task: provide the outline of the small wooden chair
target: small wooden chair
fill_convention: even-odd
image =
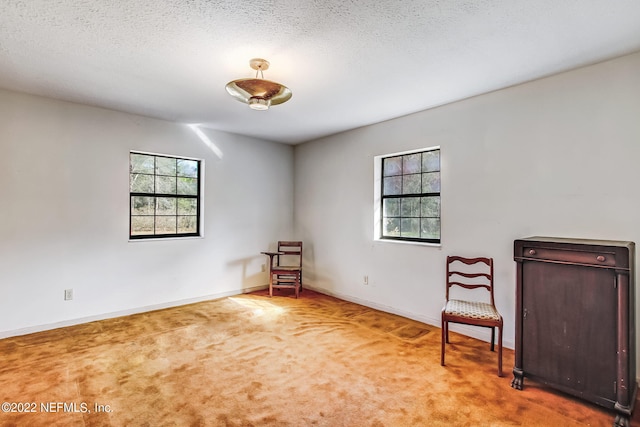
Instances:
[[[494,351],[495,335],[495,328],[498,328],[498,376],[502,376],[502,343],[503,319],[495,306],[493,280],[493,259],[481,257],[475,258],[466,258],[458,256],[448,256],[446,272],[446,303],[442,311],[441,365],[445,366],[445,344],[449,342],[449,322],[491,328],[491,351]],[[467,290],[480,289],[485,289],[489,292],[490,302],[483,302],[475,300],[459,299],[450,299],[450,289],[455,285]]]
[[[302,251],[303,245],[301,241],[278,241],[277,248],[277,252],[262,252],[270,256],[269,277],[269,295],[273,296],[273,289],[293,288],[297,299],[302,289]]]

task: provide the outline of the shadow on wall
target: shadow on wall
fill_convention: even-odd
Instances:
[[[260,286],[266,286],[268,283],[268,275],[266,271],[261,271],[261,267],[255,267],[256,265],[267,264],[267,259],[263,260],[263,255],[257,254],[259,255],[242,258],[230,261],[226,264],[234,270],[239,267],[241,273],[240,282],[243,290]]]

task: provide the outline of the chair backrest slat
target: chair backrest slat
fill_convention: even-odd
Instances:
[[[282,253],[281,255],[277,255],[277,265],[282,265],[279,263],[284,262],[285,259],[290,262],[295,264],[295,266],[302,267],[302,241],[278,241],[277,251]]]
[[[491,277],[489,273],[471,273],[456,271],[450,271],[448,276],[459,275],[468,278],[484,277],[488,279],[490,281]]]
[[[468,258],[457,256],[447,256],[446,279],[446,300],[449,301],[449,291],[452,286],[459,286],[465,289],[475,289],[482,288],[486,290],[490,293],[491,304],[495,304],[494,300],[493,283],[493,259],[484,257]],[[461,263],[468,267],[463,267],[455,262]],[[473,280],[480,278],[482,280]]]

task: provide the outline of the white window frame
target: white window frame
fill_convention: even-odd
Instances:
[[[374,223],[373,237],[375,242],[407,244],[442,247],[442,187],[440,191],[440,237],[439,242],[429,242],[418,239],[392,238],[382,236],[382,222],[383,218],[382,207],[382,167],[383,159],[393,157],[429,151],[439,150],[440,156],[441,188],[442,186],[442,150],[441,146],[433,146],[429,147],[403,151],[374,156],[374,195],[373,199]]]

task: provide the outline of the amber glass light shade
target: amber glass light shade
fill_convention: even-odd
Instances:
[[[292,94],[291,90],[281,84],[258,77],[258,73],[262,74],[264,70],[268,69],[269,65],[268,61],[256,58],[250,61],[250,67],[256,70],[256,77],[233,80],[226,85],[226,89],[229,94],[238,100],[249,105],[250,108],[257,110],[267,110],[270,106],[281,104],[287,101],[291,98]]]

